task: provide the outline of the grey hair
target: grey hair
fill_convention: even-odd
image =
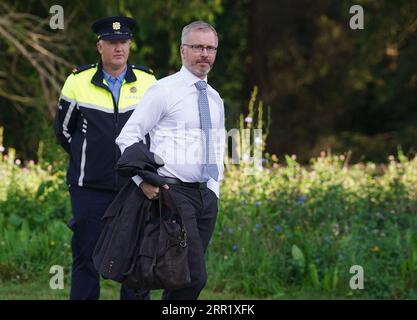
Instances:
[[[186,43],[185,41],[190,31],[199,30],[205,30],[209,29],[210,30],[215,34],[217,42],[218,42],[218,36],[216,31],[213,26],[212,27],[209,23],[202,21],[195,21],[187,25],[182,29],[181,40],[181,44],[185,44]]]

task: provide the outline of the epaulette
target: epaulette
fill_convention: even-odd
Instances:
[[[72,72],[73,74],[77,74],[81,72],[97,66],[96,62],[95,64],[91,64],[82,66],[78,66],[73,69]]]
[[[133,69],[137,69],[148,73],[152,75],[154,74],[154,71],[152,69],[142,66],[135,65],[131,65],[131,66]]]

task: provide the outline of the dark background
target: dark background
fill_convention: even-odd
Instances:
[[[181,66],[178,49],[182,27],[193,20],[202,19],[213,24],[219,33],[220,41],[216,63],[209,79],[225,100],[227,130],[239,126],[239,115],[247,112],[249,98],[254,87],[258,86],[258,99],[265,107],[270,107],[271,123],[266,150],[281,157],[285,154],[297,154],[297,159],[304,162],[318,155],[321,150],[330,150],[335,153],[351,153],[351,161],[367,161],[384,162],[400,148],[409,156],[413,156],[416,149],[417,133],[417,66],[417,1],[367,0],[359,1],[301,0],[261,1],[249,0],[173,1],[129,0],[117,1],[6,1],[0,3],[0,126],[4,127],[4,147],[16,147],[18,156],[24,159],[36,159],[39,155],[39,141],[45,157],[54,157],[56,146],[52,131],[52,122],[60,89],[73,66],[97,62],[98,57],[95,47],[96,38],[89,28],[93,21],[104,16],[120,14],[131,16],[138,20],[139,27],[135,33],[135,46],[131,52],[130,62],[151,67],[159,79],[176,71]],[[49,25],[49,7],[59,3],[64,9],[65,30],[50,30]],[[365,21],[363,30],[351,30],[349,8],[356,3],[364,8]]]

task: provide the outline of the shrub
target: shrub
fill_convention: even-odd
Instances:
[[[228,166],[222,187],[216,228],[207,253],[208,286],[215,290],[233,291],[257,297],[305,296],[371,298],[417,298],[414,289],[417,285],[417,223],[415,217],[417,210],[417,159],[408,160],[400,153],[397,161],[391,156],[387,166],[377,166],[372,163],[357,164],[349,166],[343,156],[324,155],[312,160],[310,166],[304,167],[297,163],[295,157],[287,157],[281,165],[275,155],[267,156],[264,168],[257,174],[247,176],[243,167]],[[68,271],[71,263],[70,250],[71,231],[65,225],[71,214],[63,169],[32,163],[20,163],[13,158],[13,151],[0,160],[0,280],[28,279],[40,273],[47,273],[53,264],[63,265]],[[361,265],[364,270],[364,290],[352,290],[349,286],[351,265]]]

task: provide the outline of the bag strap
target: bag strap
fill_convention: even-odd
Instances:
[[[181,218],[181,224],[182,222],[182,216],[180,210],[178,210],[178,208],[172,198],[171,192],[161,187],[160,186],[161,194],[159,198],[159,206],[160,216],[162,219],[162,213],[163,201],[164,201],[166,206],[169,208]]]
[[[167,190],[161,187],[161,194],[160,194],[158,203],[159,209],[160,220],[161,222],[160,226],[162,229],[162,221],[163,217],[162,212],[162,208],[164,204],[171,210],[179,217],[179,221],[178,222],[184,232],[186,232],[186,230],[185,226],[183,222],[183,218],[181,212],[175,204],[175,203],[172,198],[171,193]]]

